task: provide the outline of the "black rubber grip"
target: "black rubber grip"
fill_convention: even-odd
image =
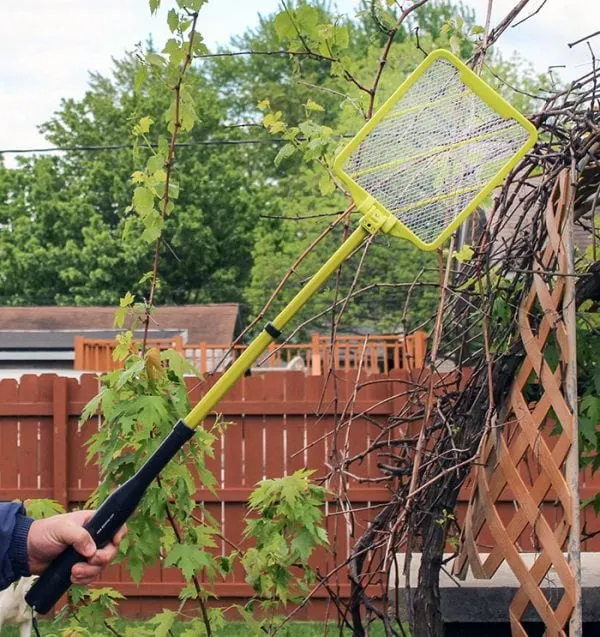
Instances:
[[[148,486],[168,462],[194,433],[194,430],[188,427],[180,419],[167,437],[134,476],[114,491],[103,503],[85,526],[99,549],[109,543],[116,533],[135,510]],[[44,614],[50,611],[60,598],[68,589],[71,583],[71,569],[77,563],[86,560],[73,547],[69,547],[53,561],[24,597],[26,601],[37,613]]]

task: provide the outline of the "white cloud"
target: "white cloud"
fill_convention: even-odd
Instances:
[[[570,49],[567,44],[590,34],[600,28],[600,2],[587,0],[545,0],[531,0],[520,15],[520,19],[532,16],[517,26],[507,29],[500,39],[502,53],[510,54],[514,50],[527,60],[531,61],[538,72],[546,72],[550,65],[566,65],[565,69],[558,70],[562,78],[569,80],[579,77],[592,68],[592,61],[588,46],[584,42]],[[492,26],[502,20],[516,4],[516,0],[493,0]],[[485,0],[473,1],[467,3],[474,8],[480,25],[484,23],[488,4]],[[600,35],[589,41],[596,53],[600,55]]]
[[[59,108],[61,98],[80,97],[85,91],[90,71],[110,72],[112,57],[118,58],[152,33],[157,43],[163,42],[167,34],[164,16],[150,17],[147,0],[31,0],[21,3],[4,1],[0,2],[0,41],[3,45],[0,66],[0,149],[46,146],[45,141],[37,130],[37,125],[48,119]],[[566,43],[587,35],[598,28],[600,21],[600,2],[587,0],[548,0],[539,13],[516,29],[509,29],[502,38],[502,52],[509,53],[514,50],[533,62],[538,70],[545,71],[550,64],[569,64],[564,77],[572,78],[581,75],[592,64],[588,48],[584,43],[569,50]],[[231,36],[257,23],[257,13],[269,13],[277,9],[278,0],[212,0],[201,10],[200,30],[209,44],[226,43]],[[493,24],[503,17],[517,0],[494,0]],[[479,22],[483,23],[485,10],[489,3],[485,0],[472,0],[467,3],[475,8]],[[337,5],[346,12],[358,4],[358,0],[338,0]],[[600,52],[600,36],[590,41],[596,51]],[[531,12],[544,0],[530,0]]]

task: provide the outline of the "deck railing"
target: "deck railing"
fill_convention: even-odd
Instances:
[[[296,344],[288,343],[280,345],[273,342],[255,365],[266,371],[275,371],[284,369],[301,370],[308,374],[316,376],[322,375],[328,368],[348,370],[362,369],[370,373],[387,373],[392,369],[412,369],[423,367],[426,348],[426,334],[420,330],[408,335],[375,335],[361,336],[347,335],[337,336],[333,342],[329,337],[314,333],[310,343]],[[183,354],[202,373],[208,373],[224,369],[245,350],[246,344],[237,345],[201,343],[184,343],[180,335],[169,339],[148,339],[148,346],[162,350],[172,348]],[[75,338],[75,370],[105,372],[118,368],[122,363],[113,360],[112,356],[116,343],[113,339],[102,339],[79,336]]]

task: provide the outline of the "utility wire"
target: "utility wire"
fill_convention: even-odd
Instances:
[[[0,155],[7,154],[25,154],[38,153],[63,152],[90,152],[110,150],[119,150],[124,149],[133,150],[133,145],[129,144],[108,144],[104,145],[86,145],[64,146],[57,146],[41,148],[24,148],[18,149],[12,148],[4,149],[0,149]],[[259,138],[257,139],[248,139],[234,140],[218,139],[200,140],[185,142],[178,142],[174,145],[181,148],[200,146],[235,146],[248,145],[271,144],[277,145],[287,143],[287,140],[276,138]],[[339,135],[342,139],[355,137],[351,134]],[[150,143],[149,145],[154,148],[158,147],[158,143]],[[295,140],[299,142],[306,140],[302,137],[299,137]]]
[[[73,151],[78,152],[97,151],[126,149],[133,150],[132,144],[109,144],[107,145],[88,145],[66,146],[59,146],[42,148],[0,149],[0,154],[15,154],[44,153],[60,151]],[[285,140],[274,138],[266,138],[262,139],[238,140],[205,140],[175,143],[175,147],[214,146],[241,145],[272,144],[280,144],[285,143]],[[158,144],[152,142],[151,147],[158,147]]]

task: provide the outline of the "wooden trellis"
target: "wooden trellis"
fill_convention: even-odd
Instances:
[[[519,311],[519,328],[526,355],[498,419],[482,443],[481,465],[474,470],[473,490],[463,531],[460,554],[454,571],[461,576],[470,566],[475,577],[489,579],[506,559],[520,585],[508,610],[513,637],[527,637],[522,621],[529,604],[533,606],[546,626],[546,637],[566,636],[568,624],[576,609],[580,609],[577,550],[572,564],[564,552],[572,527],[578,536],[579,526],[573,512],[578,510],[578,495],[567,479],[567,463],[576,433],[577,422],[566,390],[568,373],[573,374],[574,340],[572,325],[574,309],[568,276],[571,260],[567,229],[572,211],[573,193],[568,170],[564,170],[555,184],[546,211],[547,242],[536,261],[530,290],[524,298]],[[542,591],[542,582],[552,567],[563,590],[549,601]],[[525,564],[519,548],[533,541],[536,556],[533,563]],[[509,515],[500,515],[499,499],[510,497],[514,504]],[[484,533],[493,539],[491,547],[482,548],[481,541]],[[554,504],[550,507],[542,505],[550,496]]]

